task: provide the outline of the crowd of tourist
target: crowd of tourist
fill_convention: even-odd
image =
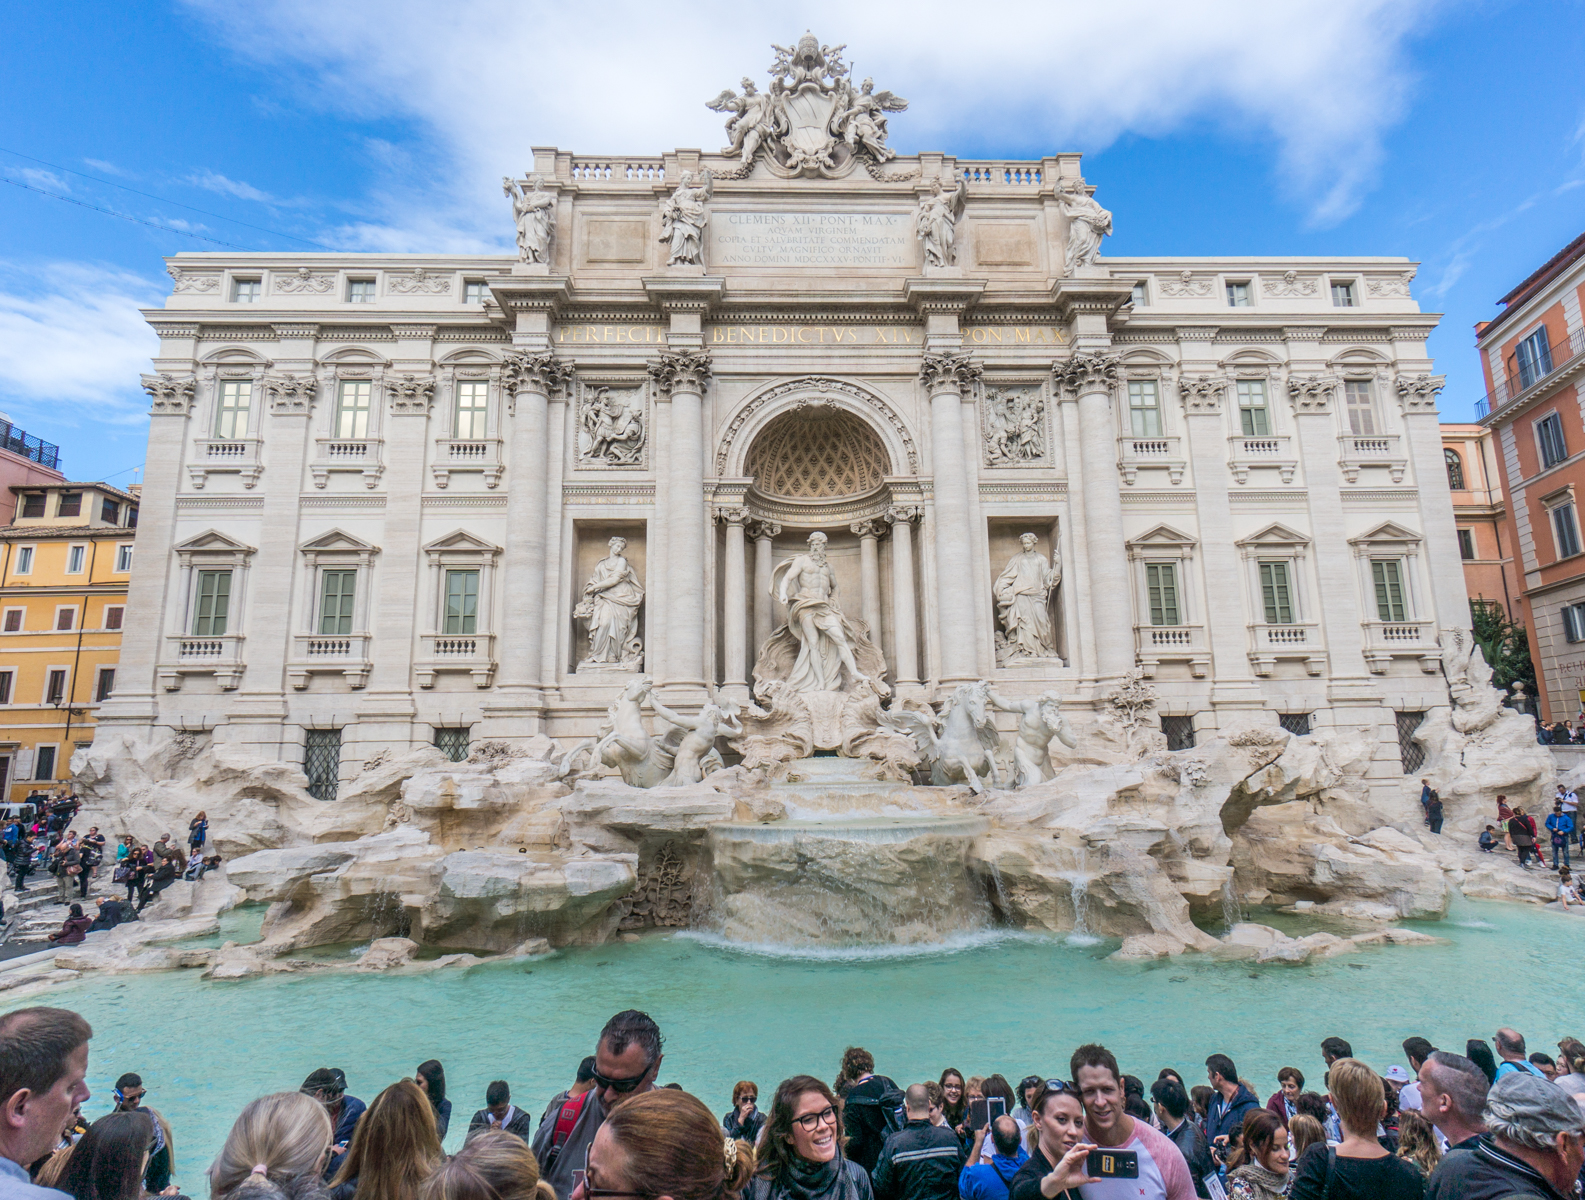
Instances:
[[[1339,1036],[1322,1041],[1320,1080],[1313,1088],[1300,1067],[1284,1066],[1266,1102],[1225,1051],[1207,1056],[1200,1084],[1167,1066],[1147,1085],[1098,1042],[1078,1046],[1057,1074],[967,1076],[949,1067],[935,1079],[898,1086],[861,1047],[847,1048],[834,1083],[806,1074],[780,1081],[763,1112],[756,1083],[740,1081],[721,1119],[676,1083],[659,1084],[665,1039],[649,1015],[630,1009],[610,1018],[566,1089],[551,1097],[536,1121],[514,1103],[507,1081],[491,1081],[457,1154],[442,1151],[452,1112],[443,1064],[429,1059],[365,1103],[351,1094],[341,1068],[317,1068],[294,1090],[266,1094],[245,1106],[206,1174],[210,1200],[1119,1200],[1280,1200],[1558,1200],[1579,1195],[1585,1159],[1585,1042],[1560,1040],[1558,1058],[1527,1052],[1524,1037],[1509,1027],[1445,1052],[1419,1036],[1403,1041],[1404,1062],[1375,1070]],[[89,1124],[82,1116],[92,1030],[76,1012],[36,1006],[0,1016],[0,1200],[138,1200],[151,1195],[177,1196],[174,1131],[147,1100],[142,1077],[124,1073],[112,1093],[113,1111]]]

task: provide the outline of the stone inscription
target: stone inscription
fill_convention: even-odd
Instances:
[[[734,266],[914,268],[919,258],[909,213],[860,213],[716,212],[711,215],[706,263],[712,268]]]
[[[784,324],[717,324],[708,329],[705,342],[711,347],[732,345],[799,346],[830,345],[872,346],[879,345],[922,346],[924,341],[922,329],[916,326],[883,325]]]
[[[660,325],[571,323],[558,326],[555,342],[569,344],[621,344],[662,345],[666,343],[665,328]]]
[[[971,326],[962,328],[962,340],[964,345],[984,346],[1065,345],[1067,340],[1065,331],[1055,326],[1007,325],[987,326]]]

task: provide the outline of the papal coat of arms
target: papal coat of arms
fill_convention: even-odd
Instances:
[[[824,46],[808,33],[793,48],[772,45],[777,56],[770,69],[770,92],[760,93],[750,78],[741,80],[742,95],[727,88],[706,105],[714,111],[732,114],[725,125],[730,143],[721,153],[741,158],[745,173],[762,152],[777,174],[843,176],[861,161],[877,166],[896,156],[887,145],[887,113],[905,111],[908,102],[888,91],[875,92],[871,78],[855,88],[841,54],[845,46]]]

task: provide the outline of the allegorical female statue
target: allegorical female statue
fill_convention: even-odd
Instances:
[[[924,263],[928,266],[952,266],[955,262],[955,225],[962,213],[966,196],[966,185],[962,179],[956,180],[952,192],[945,192],[939,178],[933,182],[931,193],[920,200],[915,216],[915,235],[923,245]]]
[[[574,617],[587,622],[589,651],[582,664],[600,664],[636,668],[641,661],[643,646],[637,633],[639,608],[644,596],[644,590],[632,566],[623,554],[628,542],[618,535],[609,540],[609,555],[597,564],[583,591],[583,598],[574,610]]]
[[[1049,597],[1061,580],[1060,556],[1054,548],[1050,563],[1035,549],[1038,540],[1035,534],[1026,532],[1019,537],[1022,551],[1011,558],[995,582],[994,591],[1002,637],[998,639],[998,658],[1004,662],[1022,658],[1057,658],[1058,654],[1050,613]]]
[[[702,264],[702,237],[708,218],[707,204],[713,192],[712,176],[708,170],[703,170],[696,181],[692,172],[683,172],[678,186],[672,195],[663,201],[661,208],[662,227],[660,241],[669,245],[668,265]]]
[[[503,179],[503,192],[512,200],[520,261],[530,263],[547,263],[549,259],[549,248],[554,229],[556,197],[543,190],[541,176],[532,173],[528,180],[530,188],[526,189],[509,178]]]
[[[1111,235],[1113,228],[1112,213],[1100,206],[1086,190],[1082,179],[1064,183],[1056,192],[1056,199],[1069,221],[1065,260],[1065,271],[1068,276],[1074,276],[1080,268],[1093,266],[1099,254],[1102,237]]]

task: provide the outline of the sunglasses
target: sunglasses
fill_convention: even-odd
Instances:
[[[597,1188],[590,1183],[589,1168],[589,1149],[586,1147],[581,1183],[585,1196],[590,1198],[609,1197],[645,1197],[649,1194],[628,1190]]]
[[[1047,1079],[1039,1082],[1041,1090],[1032,1103],[1031,1108],[1037,1111],[1045,1098],[1051,1094],[1065,1092],[1077,1095],[1078,1091],[1075,1086],[1066,1081],[1059,1079]]]
[[[796,1124],[807,1133],[811,1133],[822,1124],[829,1123],[834,1125],[836,1121],[836,1113],[834,1107],[828,1105],[822,1110],[797,1117],[793,1119]]]
[[[619,1094],[627,1094],[638,1088],[649,1074],[650,1068],[646,1067],[638,1076],[620,1079],[606,1076],[594,1070],[591,1077],[600,1088],[610,1090]]]

